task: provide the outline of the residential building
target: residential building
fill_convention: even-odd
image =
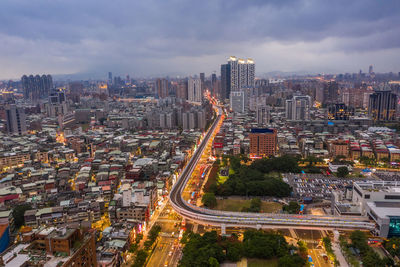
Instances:
[[[24,109],[21,107],[17,107],[16,105],[12,104],[13,105],[9,105],[6,109],[6,120],[7,130],[8,134],[13,135],[22,135],[26,134],[27,130],[26,123],[26,117]]]
[[[276,129],[263,128],[259,129],[252,129],[249,135],[250,141],[250,158],[265,157],[272,156],[276,155],[277,149],[277,133]]]

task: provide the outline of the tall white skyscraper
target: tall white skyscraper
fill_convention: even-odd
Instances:
[[[188,81],[188,101],[201,103],[202,101],[202,95],[203,93],[201,87],[201,80],[199,79],[190,77]]]
[[[286,100],[286,118],[289,120],[309,120],[310,118],[311,97],[309,96],[293,96],[293,98],[289,100]]]
[[[255,85],[255,65],[254,60],[249,58],[246,63],[247,67],[247,87],[254,87]]]
[[[255,65],[252,59],[243,60],[245,59],[238,59],[232,55],[228,60],[230,75],[230,91],[237,91],[244,88],[254,87],[255,83]]]

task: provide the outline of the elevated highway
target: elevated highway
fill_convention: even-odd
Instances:
[[[372,230],[376,227],[374,223],[370,223],[367,218],[348,216],[326,216],[304,215],[278,214],[233,212],[213,210],[199,207],[191,204],[183,199],[182,194],[196,166],[202,155],[204,150],[217,128],[218,123],[222,120],[222,111],[220,108],[216,119],[207,132],[197,149],[177,180],[170,193],[170,201],[172,206],[176,212],[186,219],[202,224],[220,227],[224,234],[226,227],[248,227],[260,229],[263,228],[292,228],[315,229],[325,229],[329,230],[338,229],[353,229]]]

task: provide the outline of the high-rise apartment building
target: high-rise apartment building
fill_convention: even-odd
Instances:
[[[53,87],[52,75],[41,75],[43,76],[35,75],[37,76],[29,75],[31,76],[24,75],[21,79],[22,87],[23,91],[24,99],[29,100],[33,102],[36,102],[41,99],[46,99],[49,95],[50,91]]]
[[[240,113],[244,113],[245,109],[245,91],[243,90],[239,90],[241,91],[231,91],[230,98],[230,107],[233,112]]]
[[[256,118],[258,127],[266,127],[269,123],[271,118],[270,113],[270,106],[264,105],[258,105],[256,111]]]
[[[156,82],[156,92],[159,99],[161,99],[167,97],[168,97],[169,93],[169,84],[168,80],[163,78],[164,79],[157,79]]]
[[[17,107],[17,106],[13,104],[6,107],[6,120],[7,130],[8,134],[21,135],[25,134],[27,132],[26,121],[26,117],[24,109],[21,107]]]
[[[113,80],[112,72],[108,72],[108,80],[109,84],[112,84]]]
[[[202,102],[202,97],[201,80],[199,79],[190,77],[188,81],[188,101],[200,103]]]
[[[285,107],[286,114],[286,118],[289,120],[309,120],[310,118],[311,97],[309,96],[293,96],[293,98],[289,100],[286,100],[286,109]]]
[[[185,79],[182,80],[180,80],[177,85],[177,89],[176,94],[177,98],[182,99],[188,100],[188,81]]]
[[[378,121],[392,121],[396,119],[397,96],[397,95],[393,93],[389,90],[384,90],[380,91],[376,91],[369,96],[369,109],[368,107],[369,115],[373,120]]]
[[[231,56],[228,61],[228,64],[221,65],[221,87],[223,96],[229,97],[231,92],[240,90],[246,88],[250,88],[255,86],[255,65],[252,59],[243,60],[245,59],[239,59],[233,56]]]
[[[263,128],[259,129],[252,129],[249,136],[250,140],[250,158],[266,157],[275,155],[277,151],[277,133],[276,129]]]
[[[211,76],[211,94],[213,97],[220,98],[219,86],[217,76],[214,72]]]
[[[200,73],[200,77],[201,85],[202,92],[204,92],[205,88],[205,73]]]
[[[46,107],[47,115],[50,117],[56,117],[59,115],[64,115],[68,112],[68,108],[66,100],[65,92],[61,90],[53,90],[50,94],[48,103],[46,103]]]
[[[334,104],[338,101],[339,95],[339,87],[338,83],[333,81],[334,82],[329,82],[324,84],[323,93],[323,103],[326,104]]]
[[[221,94],[220,99],[222,100],[229,99],[230,94],[231,90],[231,86],[230,82],[231,78],[230,76],[231,74],[230,69],[230,65],[228,64],[225,64],[221,65]]]

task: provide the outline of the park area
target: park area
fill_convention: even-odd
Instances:
[[[249,208],[251,203],[251,200],[231,198],[226,198],[228,199],[217,199],[217,204],[215,208],[213,209],[220,210],[231,211],[235,211],[239,212],[243,210],[243,208]],[[261,201],[261,212],[264,213],[279,213],[282,209],[282,205],[279,203],[273,202]]]

